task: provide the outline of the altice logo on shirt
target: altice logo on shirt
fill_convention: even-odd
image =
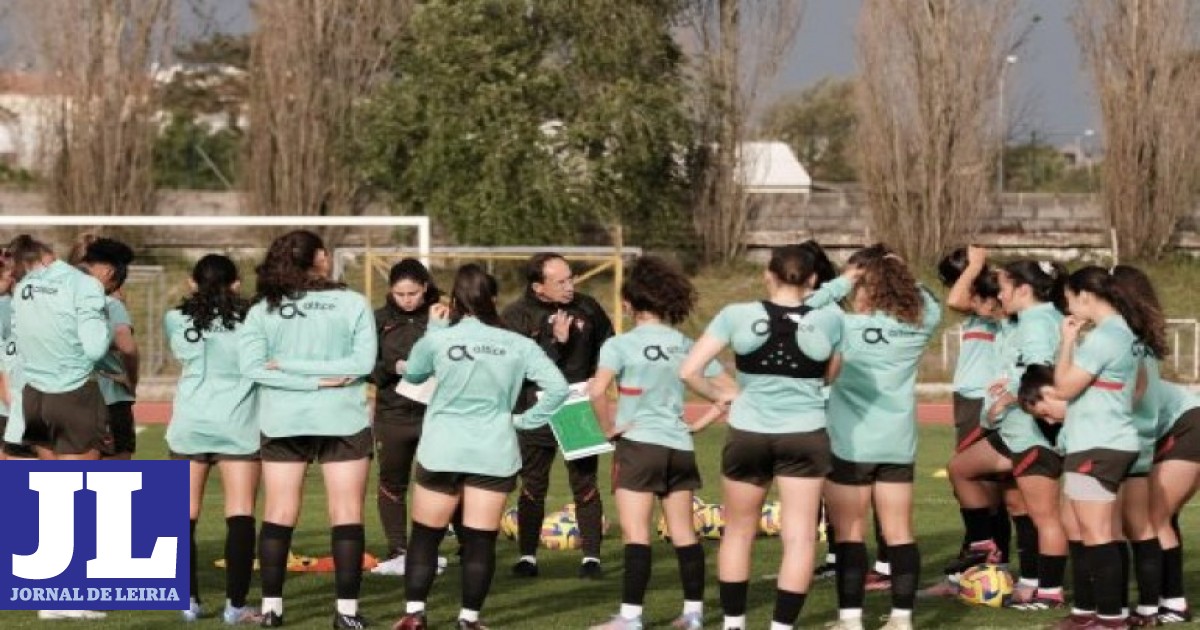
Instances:
[[[0,488],[9,517],[0,521],[0,609],[182,610],[188,607],[189,524],[188,519],[188,462],[181,461],[12,461],[0,466]]]

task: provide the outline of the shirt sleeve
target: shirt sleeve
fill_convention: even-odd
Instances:
[[[805,300],[805,304],[813,308],[819,309],[841,301],[847,297],[853,285],[845,276],[840,276],[825,283]]]
[[[705,330],[705,334],[727,343],[731,340],[733,329],[733,318],[730,312],[732,306],[725,306],[714,318]]]
[[[99,282],[89,276],[81,276],[77,286],[74,304],[78,337],[81,343],[85,357],[94,363],[100,359],[108,352],[112,337],[106,313],[104,292]]]
[[[619,350],[617,347],[616,338],[612,337],[600,347],[597,369],[607,369],[618,374],[622,371],[623,365],[623,361]]]
[[[1114,358],[1114,350],[1106,335],[1095,331],[1083,339],[1073,354],[1073,364],[1094,376],[1099,375]]]
[[[427,334],[418,340],[410,352],[406,365],[406,369],[403,379],[408,382],[418,384],[425,382],[433,375],[435,350],[431,337]]]
[[[919,291],[922,297],[923,303],[923,314],[922,329],[927,333],[931,333],[936,329],[940,322],[942,317],[942,309],[939,301],[927,287],[919,286]]]
[[[290,374],[281,370],[270,370],[265,367],[269,358],[267,338],[263,326],[263,309],[255,306],[249,312],[238,333],[239,348],[238,357],[240,370],[244,376],[263,386],[279,389],[303,391],[314,391],[319,389],[319,379],[315,377]]]
[[[518,429],[526,430],[540,427],[548,423],[552,415],[566,399],[569,391],[568,384],[557,366],[533,342],[527,342],[525,350],[526,369],[524,378],[534,382],[543,393],[536,403],[523,414],[514,417],[514,423]]]
[[[121,326],[128,326],[132,329],[132,319],[126,306],[122,300],[117,299],[107,300],[106,312],[111,326],[114,330]]]
[[[181,333],[185,323],[184,317],[179,310],[170,310],[163,317],[163,330],[173,356],[184,365],[188,364],[203,355],[203,341],[189,342]]]
[[[370,374],[374,366],[378,351],[378,341],[375,333],[373,316],[364,302],[359,302],[357,311],[354,315],[353,328],[351,335],[351,346],[347,355],[333,359],[278,359],[278,365],[280,370],[296,375],[337,377],[341,376],[356,377],[365,377]]]
[[[829,358],[840,344],[842,323],[841,318],[835,315],[833,309],[819,309],[810,312],[797,323],[796,338],[798,346],[805,355],[816,361],[823,361]]]

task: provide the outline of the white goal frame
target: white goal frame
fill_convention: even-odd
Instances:
[[[241,215],[223,216],[201,215],[151,215],[147,216],[113,215],[13,215],[0,214],[0,226],[15,227],[55,226],[80,227],[114,226],[129,227],[324,227],[332,226],[353,227],[416,227],[418,240],[417,247],[422,263],[428,266],[431,247],[430,220],[428,216],[359,216]]]

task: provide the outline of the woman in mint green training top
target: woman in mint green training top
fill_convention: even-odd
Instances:
[[[479,618],[495,569],[495,542],[507,495],[514,489],[521,462],[516,430],[542,427],[566,398],[569,388],[559,369],[532,340],[505,329],[496,309],[497,284],[479,265],[469,264],[458,269],[451,296],[448,328],[443,308],[431,313],[430,330],[415,344],[403,369],[405,381],[419,384],[436,377],[437,384],[426,411],[422,437],[417,449],[415,479],[411,509],[412,531],[406,556],[405,577],[406,614],[392,627],[402,630],[424,630],[426,601],[437,571],[437,549],[458,506],[462,507],[462,527],[455,530],[461,546],[462,606],[456,623],[459,630],[483,629]],[[533,382],[542,390],[540,400],[522,415],[511,414],[525,379]]]
[[[1068,500],[1065,508],[1081,531],[1085,572],[1079,584],[1089,584],[1091,589],[1076,587],[1072,621],[1092,623],[1088,627],[1123,627],[1130,625],[1156,625],[1158,594],[1134,611],[1135,618],[1127,621],[1125,612],[1128,575],[1121,570],[1124,541],[1116,541],[1112,524],[1117,513],[1117,493],[1138,456],[1139,440],[1132,412],[1142,366],[1143,348],[1158,356],[1166,354],[1165,325],[1161,312],[1116,280],[1110,271],[1094,265],[1075,271],[1068,279],[1066,292],[1071,316],[1063,322],[1061,345],[1055,367],[1054,397],[1068,401],[1061,442],[1065,445],[1063,493]],[[1093,328],[1079,341],[1081,328],[1088,323]],[[1095,614],[1091,619],[1081,619],[1084,612]]]
[[[1014,592],[1013,603],[1017,609],[1036,610],[1064,607],[1062,587],[1066,567],[1067,541],[1060,516],[1060,494],[1058,481],[1062,470],[1062,459],[1055,447],[1056,428],[1020,409],[1016,396],[1021,378],[1029,365],[1053,365],[1058,350],[1067,272],[1062,265],[1049,261],[1021,260],[1008,263],[999,270],[1000,300],[1006,314],[1016,318],[1016,324],[1006,336],[1000,350],[1001,364],[995,381],[989,388],[985,420],[998,428],[985,439],[956,454],[950,464],[950,472],[966,523],[970,552],[983,561],[993,561],[998,556],[990,515],[988,486],[996,475],[1012,474],[1024,500],[1028,514],[1036,527],[1038,555],[1036,584],[1022,582]]]
[[[891,567],[892,611],[885,630],[911,629],[920,559],[911,524],[916,441],[916,404],[915,387],[918,362],[942,316],[939,302],[925,289],[919,286],[904,262],[883,245],[875,245],[855,253],[848,263],[859,275],[850,294],[850,311],[844,318],[841,349],[832,362],[833,378],[828,407],[829,427],[833,457],[825,495],[837,536],[839,620],[834,626],[840,630],[860,630],[867,563],[864,539],[868,510],[873,501],[879,519]]]
[[[782,508],[783,548],[776,585],[775,623],[790,626],[797,622],[812,581],[817,519],[822,485],[830,467],[824,389],[830,359],[841,343],[841,313],[835,306],[820,307],[805,301],[814,296],[817,258],[812,248],[795,245],[774,248],[763,278],[770,299],[728,305],[713,319],[682,365],[680,373],[688,386],[710,400],[728,402],[734,394],[712,387],[703,376],[705,370],[727,345],[733,349],[740,391],[732,401],[726,442],[722,454],[722,493],[726,526],[720,545],[718,564],[721,603],[727,628],[745,628],[752,552],[763,502],[772,483],[777,484]]]
[[[589,389],[598,416],[617,441],[612,476],[624,543],[624,587],[620,613],[592,630],[639,630],[642,626],[642,608],[652,569],[651,528],[655,499],[660,499],[669,537],[677,556],[684,594],[683,612],[672,626],[681,630],[697,630],[702,627],[705,572],[704,552],[694,529],[694,491],[702,486],[690,433],[702,429],[726,411],[723,405],[714,405],[691,425],[684,420],[684,386],[679,377],[679,367],[694,342],[671,326],[680,324],[691,314],[697,294],[686,274],[659,258],[643,256],[630,267],[622,288],[623,307],[635,324],[633,330],[607,340],[600,350],[598,367]],[[611,385],[616,385],[618,400],[615,418],[609,419],[608,393]],[[704,378],[714,379],[723,375],[720,364],[713,361],[704,372]],[[727,377],[727,388],[736,387]]]
[[[365,543],[362,515],[373,443],[368,418],[366,379],[375,365],[377,346],[372,310],[363,296],[330,279],[331,260],[321,238],[303,229],[278,237],[271,245],[262,264],[257,267],[257,295],[239,332],[241,372],[259,385],[258,406],[265,505],[259,548],[262,584],[262,625],[275,628],[283,624],[283,583],[293,529],[298,518],[307,464],[316,460],[322,467],[331,532],[337,599],[333,628],[362,628],[365,623],[357,611]]]
[[[225,256],[210,254],[200,259],[194,267],[189,282],[192,291],[178,306],[164,315],[163,328],[170,350],[182,366],[166,440],[172,456],[190,461],[191,577],[191,606],[183,614],[188,622],[199,617],[198,558],[195,530],[208,477],[213,465],[220,468],[225,519],[226,603],[222,619],[229,624],[259,623],[260,617],[246,603],[251,580],[256,532],[254,510],[260,472],[258,457],[259,434],[254,385],[240,370],[237,330],[244,321],[250,303],[239,295],[240,282],[235,264]]]

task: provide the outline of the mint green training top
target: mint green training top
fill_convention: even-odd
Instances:
[[[166,439],[171,451],[182,454],[209,454],[249,455],[259,451],[260,436],[257,413],[256,385],[242,373],[239,364],[239,337],[236,331],[223,327],[219,321],[212,322],[210,330],[202,332],[195,328],[192,319],[176,308],[164,314],[163,328],[171,352],[182,365]]]
[[[746,374],[739,371],[736,376],[740,391],[729,412],[729,425],[739,430],[772,434],[816,431],[826,427],[825,398],[822,391],[824,378],[794,378],[786,376],[759,374]],[[768,313],[760,301],[728,305],[720,311],[706,329],[705,334],[728,344],[736,354],[743,355],[753,353],[771,338],[767,327]],[[841,341],[841,311],[832,305],[823,307],[805,302],[814,308],[797,321],[796,342],[803,354],[816,362],[827,361],[837,349]]]
[[[567,399],[568,385],[562,374],[541,348],[529,338],[501,328],[487,325],[472,317],[467,317],[450,327],[432,326],[410,351],[404,380],[418,385],[435,376],[438,383],[427,408],[416,458],[425,470],[504,477],[515,475],[522,465],[516,430],[537,428],[546,424],[555,410]],[[541,389],[541,398],[522,415],[512,415],[525,379],[531,381]]]
[[[923,303],[922,320],[917,324],[902,322],[883,312],[845,314],[843,328],[840,372],[832,386],[828,403],[829,429],[833,454],[843,460],[862,463],[914,463],[916,453],[916,379],[919,360],[941,319],[940,303],[923,286],[919,290]]]
[[[997,357],[997,343],[1002,324],[993,320],[971,314],[963,323],[960,338],[960,347],[953,377],[954,391],[962,397],[970,399],[981,399],[985,398],[987,388],[998,372]]]
[[[97,380],[106,405],[110,405],[123,402],[135,402],[135,397],[128,387],[113,380],[109,375],[125,376],[125,367],[119,352],[114,348],[110,347],[109,351],[97,363]],[[115,339],[117,331],[122,327],[128,327],[132,333],[133,327],[131,317],[124,303],[120,300],[111,296],[106,296],[106,311],[111,335]]]
[[[1139,449],[1138,459],[1130,470],[1130,474],[1144,474],[1151,469],[1158,434],[1160,410],[1163,405],[1164,391],[1158,359],[1140,342],[1135,350],[1141,358],[1141,364],[1145,372],[1146,384],[1141,399],[1135,402],[1133,409],[1133,422],[1138,435]]]
[[[268,310],[266,300],[260,300],[251,307],[243,324],[238,330],[240,372],[259,385],[259,423],[262,434],[270,438],[300,436],[351,436],[368,427],[367,378],[374,366],[377,348],[373,314],[363,295],[346,289],[331,289],[320,291],[309,291],[298,300],[284,299],[279,308]],[[319,388],[319,380],[325,378],[352,377],[352,383],[343,387]],[[277,369],[267,369],[269,361],[277,362]]]
[[[1159,411],[1157,429],[1157,437],[1161,439],[1167,435],[1181,417],[1190,410],[1200,407],[1200,399],[1189,389],[1181,385],[1159,379],[1158,386]]]
[[[83,386],[95,371],[95,364],[109,349],[111,338],[105,310],[105,297],[103,288],[97,280],[64,262],[57,260],[48,265],[29,272],[14,288],[13,323],[27,383],[43,393],[59,393],[73,391]]]
[[[1061,333],[1062,314],[1051,303],[1039,303],[1020,312],[1017,316],[1017,323],[1012,335],[1006,342],[1012,345],[1003,355],[1006,362],[1002,376],[1007,378],[1009,392],[1015,397],[1019,388],[1021,378],[1027,366],[1036,364],[1053,365],[1056,360]],[[1034,447],[1055,448],[1041,431],[1033,417],[1014,404],[1001,415],[997,422],[999,433],[1005,444],[1013,453],[1019,453]]]
[[[684,386],[679,376],[679,368],[695,342],[680,332],[664,324],[648,323],[636,326],[632,331],[607,339],[600,350],[598,367],[615,372],[619,395],[615,425],[623,430],[622,439],[653,444],[680,450],[693,451],[692,433],[683,419],[684,407]],[[719,375],[723,368],[713,360],[705,369],[704,376],[710,378]]]
[[[1075,398],[1069,402],[1062,432],[1066,454],[1102,448],[1131,452],[1139,452],[1139,440],[1132,413],[1133,401],[1141,355],[1135,351],[1140,344],[1124,319],[1114,314],[1101,321],[1082,340],[1074,351],[1073,360],[1075,366],[1095,376],[1095,380]]]

